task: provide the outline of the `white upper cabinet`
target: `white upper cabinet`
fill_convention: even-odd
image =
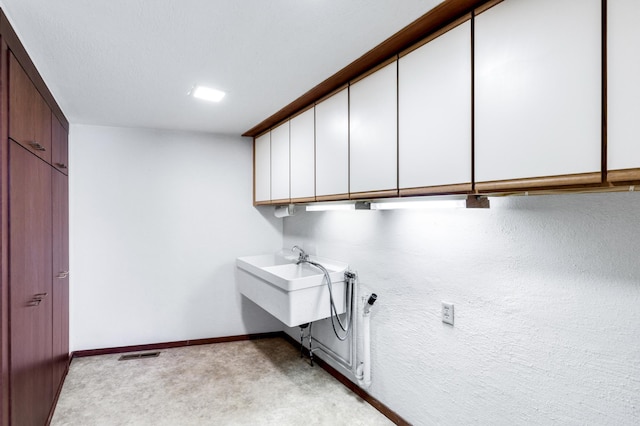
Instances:
[[[271,201],[271,161],[270,132],[268,132],[258,137],[254,141],[254,180],[255,202],[258,203]]]
[[[290,120],[290,153],[291,157],[290,180],[291,199],[311,198],[315,197],[315,124],[314,107]]]
[[[471,108],[472,104],[471,83],[471,22],[465,22],[399,59],[398,71],[399,127],[399,185],[401,189],[467,184],[470,191],[472,178],[471,153]]]
[[[608,150],[607,166],[609,170],[640,168],[640,27],[637,20],[640,15],[640,2],[636,0],[608,0],[607,50],[608,108],[607,144]],[[624,176],[618,179],[611,175],[616,180],[625,180]],[[636,175],[631,180],[640,176]]]
[[[601,0],[542,0],[530,1],[506,0],[477,15],[475,25],[475,181],[480,182],[601,172]]]
[[[315,109],[316,119],[316,197],[344,194],[348,194],[349,190],[349,96],[348,89],[344,89],[316,105]]]
[[[282,200],[290,198],[290,173],[289,138],[289,120],[275,128],[271,132],[271,200]]]
[[[350,148],[350,193],[397,190],[397,60],[349,86],[350,87],[349,114]]]

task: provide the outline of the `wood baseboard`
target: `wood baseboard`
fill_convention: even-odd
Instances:
[[[46,425],[50,425],[53,418],[58,401],[66,378],[69,371],[71,361],[72,357],[69,356],[66,363],[66,367],[59,385],[54,398],[48,417]]]
[[[396,425],[407,426],[412,425],[394,411],[371,395],[354,383],[341,373],[319,357],[314,357],[314,362],[321,367],[337,380],[358,396],[364,400],[384,415]],[[283,331],[280,335],[298,350],[300,350],[300,342],[296,340]],[[308,356],[308,349],[303,348],[303,350]]]
[[[199,339],[178,341],[148,344],[96,349],[75,351],[72,354],[72,358],[100,355],[113,354],[141,351],[156,350],[197,345],[220,343],[278,337],[282,337],[282,332],[271,332],[269,333],[260,333],[245,335],[228,336],[222,337]]]

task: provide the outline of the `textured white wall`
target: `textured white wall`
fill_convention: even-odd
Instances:
[[[640,193],[504,198],[492,200],[492,210],[308,212],[284,220],[285,247],[298,244],[316,254],[348,262],[359,274],[364,292],[374,291],[380,296],[372,314],[372,394],[415,425],[509,425],[554,424],[631,425],[640,423],[640,227],[637,216],[640,209]],[[441,300],[455,303],[455,327],[444,325],[440,318]]]
[[[272,209],[257,209],[252,206],[252,145],[242,138],[192,133],[77,125],[73,125],[70,134],[70,186],[71,254],[71,350],[77,350],[234,335],[279,330],[283,327],[280,323],[239,295],[235,285],[235,258],[239,256],[273,252],[282,246],[282,221],[274,219]]]

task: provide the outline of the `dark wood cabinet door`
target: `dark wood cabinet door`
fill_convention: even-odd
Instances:
[[[52,141],[52,165],[66,175],[68,172],[68,133],[55,115],[51,111]]]
[[[68,236],[69,230],[68,207],[68,180],[67,176],[52,168],[52,201],[53,209],[52,213],[53,221],[53,277],[52,290],[53,312],[52,330],[53,344],[53,392],[57,390],[65,374],[69,358],[69,249]]]
[[[10,354],[11,423],[17,425],[45,425],[53,399],[52,372],[52,230],[51,167],[46,163],[18,144],[10,141],[9,146],[9,264]]]
[[[13,54],[9,54],[9,137],[51,164],[51,110],[33,84]]]

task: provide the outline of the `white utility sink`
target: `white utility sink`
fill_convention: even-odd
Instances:
[[[245,296],[290,327],[296,326],[329,317],[331,315],[329,299],[329,290],[322,271],[318,268],[307,263],[296,264],[298,258],[294,255],[273,254],[242,257],[237,259],[239,291]],[[339,314],[345,313],[345,290],[344,273],[349,265],[325,258],[311,256],[310,260],[320,264],[326,268],[331,278],[334,302]]]

